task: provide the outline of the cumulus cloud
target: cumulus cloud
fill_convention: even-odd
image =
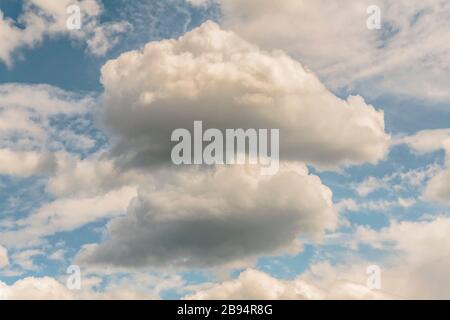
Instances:
[[[166,181],[147,190],[141,190],[137,198],[131,204],[126,218],[116,219],[109,223],[108,232],[110,239],[99,245],[89,245],[79,253],[78,262],[94,265],[113,265],[123,267],[165,266],[170,265],[183,267],[187,266],[208,267],[244,262],[254,258],[258,255],[280,253],[294,253],[299,251],[298,237],[302,236],[319,241],[325,231],[334,229],[336,225],[337,215],[333,207],[331,191],[323,185],[318,177],[309,175],[304,165],[290,165],[283,167],[277,175],[268,177],[260,177],[258,168],[236,167],[221,167],[214,171],[184,170],[164,176]]]
[[[412,0],[391,1],[387,0],[354,0],[341,3],[331,0],[308,1],[304,0],[287,0],[282,2],[271,0],[215,0],[221,5],[223,16],[223,25],[266,49],[283,49],[313,69],[333,88],[357,88],[366,95],[393,94],[441,100],[449,100],[450,94],[447,85],[450,81],[450,46],[448,41],[441,40],[450,38],[450,5],[447,1],[435,0],[428,1]],[[381,9],[381,30],[370,30],[366,24],[369,17],[367,10],[373,4]],[[199,1],[203,6],[206,1]]]
[[[448,299],[450,295],[450,289],[445,284],[450,282],[448,271],[450,264],[450,255],[442,248],[448,248],[450,239],[447,231],[450,225],[450,218],[443,216],[423,221],[409,221],[401,222],[391,221],[389,226],[380,230],[376,230],[365,227],[359,227],[351,239],[357,243],[367,245],[383,253],[383,257],[377,261],[364,259],[360,257],[348,256],[338,264],[332,264],[325,260],[314,263],[303,273],[291,280],[284,280],[275,278],[269,274],[257,270],[249,269],[241,273],[237,278],[214,284],[205,284],[198,288],[188,288],[192,292],[185,297],[191,299]],[[369,289],[367,285],[369,274],[367,273],[368,267],[376,264],[380,269],[381,289]]]
[[[113,46],[117,43],[117,34],[124,32],[127,28],[127,24],[122,22],[112,23],[100,23],[99,18],[102,13],[102,6],[100,2],[96,0],[60,0],[56,1],[50,0],[25,0],[23,3],[23,13],[15,20],[4,16],[3,12],[0,9],[0,60],[10,66],[13,62],[13,56],[20,48],[32,48],[41,42],[47,36],[67,35],[73,39],[86,40],[89,51],[96,55],[102,55]],[[78,5],[82,16],[82,24],[80,30],[69,30],[67,27],[67,21],[70,16],[66,10],[72,5]],[[16,26],[23,23],[23,28]]]
[[[114,277],[108,280],[100,291],[99,286],[101,279],[93,275],[83,275],[80,290],[71,290],[60,280],[50,277],[26,277],[15,282],[10,285],[0,282],[0,300],[82,300],[86,299],[90,300],[94,299],[99,300],[113,300],[160,299],[160,292],[165,289],[177,287],[181,285],[182,282],[179,276],[164,276],[160,277],[144,274],[136,274],[118,279]]]
[[[208,286],[207,288],[201,289],[187,296],[186,299],[197,300],[228,300],[232,299],[245,300],[313,300],[336,299],[386,299],[390,297],[380,292],[370,290],[363,284],[342,281],[336,282],[330,287],[323,289],[299,277],[293,280],[283,280],[275,278],[264,272],[253,269],[247,269],[240,274],[237,279],[229,280],[222,283]]]
[[[1,282],[0,283],[0,299],[5,300],[67,300],[73,298],[73,293],[55,279],[49,277],[39,278],[29,277],[17,281],[13,285],[9,286]]]
[[[169,158],[171,145],[170,140],[171,132],[177,128],[192,128],[194,120],[202,120],[205,128],[280,128],[280,152],[283,159],[305,161],[318,167],[327,169],[367,162],[375,163],[385,156],[388,148],[389,137],[384,130],[384,114],[367,105],[360,96],[351,96],[344,100],[337,97],[325,88],[313,73],[281,51],[263,51],[231,32],[223,30],[213,22],[207,22],[176,40],[166,40],[148,43],[142,51],[130,51],[103,65],[101,80],[104,86],[104,121],[115,141],[114,155],[122,165],[134,166],[147,166]]]
[[[432,219],[420,221],[391,222],[390,226],[377,231],[366,228],[359,228],[357,234],[359,241],[375,248],[388,251],[392,254],[385,263],[383,269],[383,289],[400,297],[414,299],[448,299],[450,295],[450,288],[443,283],[449,283],[450,279],[448,271],[450,267],[450,257],[446,249],[450,244],[450,238],[448,232],[450,225],[450,218],[443,216],[439,216]]]

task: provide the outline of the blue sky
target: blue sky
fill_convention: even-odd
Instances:
[[[3,264],[0,254],[0,298],[19,298],[18,283],[50,282],[54,291],[44,298],[55,296],[82,298],[114,297],[123,298],[242,297],[302,298],[306,297],[371,298],[390,297],[449,298],[450,291],[437,285],[450,279],[431,268],[420,268],[448,255],[450,217],[449,210],[447,147],[450,135],[449,47],[435,48],[419,38],[426,34],[449,44],[448,5],[439,2],[387,5],[385,1],[378,1],[387,25],[396,25],[396,32],[365,29],[366,12],[343,8],[337,13],[335,23],[343,23],[341,17],[361,18],[361,32],[344,33],[358,27],[340,26],[341,40],[330,34],[327,1],[318,1],[315,8],[286,7],[268,14],[263,4],[246,5],[239,1],[132,1],[118,0],[104,1],[84,0],[103,5],[100,14],[87,17],[85,21],[93,21],[87,34],[75,35],[64,29],[39,33],[19,19],[26,14],[43,14],[38,1],[8,0],[0,3],[4,21],[13,21],[13,28],[30,31],[35,40],[28,44],[0,48],[0,111],[23,111],[30,123],[37,125],[45,133],[42,141],[34,130],[25,142],[19,127],[3,130],[0,120],[1,149],[11,153],[0,154],[5,163],[0,170],[0,248],[4,248]],[[372,121],[366,105],[374,106],[374,112],[383,112],[384,131],[364,140],[367,131],[355,131],[355,145],[345,147],[352,165],[340,165],[346,161],[336,157],[334,170],[324,170],[313,161],[304,160],[310,175],[320,177],[320,184],[331,190],[336,222],[331,228],[324,221],[314,222],[315,228],[321,228],[318,240],[314,231],[295,234],[302,247],[294,253],[286,249],[291,243],[243,256],[229,265],[221,263],[184,265],[168,258],[167,265],[118,263],[115,257],[100,265],[82,265],[83,289],[74,293],[65,287],[66,269],[70,264],[79,264],[80,253],[86,245],[95,244],[101,249],[116,238],[110,232],[112,220],[119,227],[130,201],[119,201],[132,185],[143,190],[142,206],[155,196],[148,188],[165,180],[172,184],[175,178],[150,166],[143,172],[125,171],[119,166],[99,178],[95,175],[122,158],[116,152],[132,152],[142,137],[128,132],[127,125],[106,123],[103,114],[122,115],[115,109],[104,104],[114,104],[143,88],[134,81],[135,77],[142,77],[142,86],[163,71],[151,69],[152,61],[134,69],[122,66],[131,61],[120,55],[135,50],[142,50],[147,43],[179,38],[208,20],[215,21],[224,30],[263,50],[281,50],[295,61],[310,68],[336,101],[360,94],[364,99],[360,121]],[[382,135],[390,136],[388,151],[353,161],[350,150],[364,148]],[[127,26],[120,32],[103,35],[111,47],[100,54],[86,44],[103,25],[112,30],[115,23]],[[376,290],[366,289],[366,266],[379,265],[383,273],[383,287]],[[130,70],[145,70],[148,74],[131,75],[127,82],[117,82],[104,67],[108,60],[110,68],[123,75]],[[91,161],[99,166],[78,176],[71,174],[88,166]],[[408,279],[395,282],[401,272],[419,280],[414,286]],[[339,114],[322,115],[323,123],[338,121]],[[419,243],[432,246],[434,255],[422,253]],[[102,194],[91,191],[91,183],[96,188],[115,185]],[[61,111],[49,112],[46,102],[52,100]],[[210,257],[196,254],[186,260],[209,261]],[[441,9],[439,14],[432,10],[422,18],[418,15],[424,8]],[[81,220],[72,223],[69,214],[87,216]],[[267,294],[277,284],[284,294]],[[123,105],[120,112],[134,114],[131,106]],[[23,166],[6,163],[11,159],[19,159]],[[436,25],[421,24],[422,19],[432,19]],[[309,28],[317,32],[313,38],[303,31]],[[10,54],[10,62],[3,58],[2,51]],[[315,288],[305,294],[304,284]],[[39,92],[39,98],[32,99],[31,91]],[[324,45],[335,50],[324,54]],[[236,252],[243,249],[238,246],[227,249]],[[237,283],[248,295],[236,290]],[[203,242],[211,241],[206,231]],[[354,128],[365,127],[356,121]],[[112,199],[117,199],[117,208],[113,206]]]

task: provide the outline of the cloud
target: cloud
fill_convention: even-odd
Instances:
[[[292,280],[284,280],[275,278],[269,274],[251,269],[242,272],[237,278],[214,284],[204,284],[197,287],[185,288],[192,292],[185,297],[189,299],[448,299],[450,295],[450,289],[444,285],[450,281],[448,272],[450,265],[450,255],[445,250],[449,245],[450,237],[447,231],[450,225],[450,217],[441,216],[423,221],[407,221],[401,222],[391,221],[389,226],[380,230],[375,230],[365,227],[359,227],[350,239],[359,245],[363,244],[379,251],[378,259],[367,260],[359,256],[347,254],[342,262],[332,264],[326,260],[318,261],[311,264],[306,271]],[[368,266],[378,265],[380,269],[381,289],[368,289],[367,284],[369,275],[367,272]]]
[[[7,108],[20,110],[31,109],[41,115],[52,115],[60,113],[80,113],[85,112],[87,108],[93,106],[93,97],[88,95],[84,96],[63,90],[53,86],[42,84],[30,84],[9,83],[0,85],[0,107],[3,109]]]
[[[3,268],[8,266],[9,264],[8,252],[7,249],[1,246],[0,247],[0,268]]]
[[[186,299],[193,300],[228,300],[233,299],[240,300],[244,299],[261,300],[276,300],[281,299],[285,300],[306,299],[312,299],[322,297],[322,292],[313,286],[309,285],[304,282],[298,281],[285,281],[274,278],[264,272],[253,269],[248,269],[239,274],[238,279],[229,280],[219,284],[211,285],[207,288],[198,291],[186,297]]]
[[[55,279],[49,277],[39,278],[29,277],[17,281],[13,285],[9,286],[1,282],[0,283],[0,299],[5,300],[67,300],[73,298],[73,293]]]
[[[435,130],[427,130],[421,131],[411,136],[404,137],[399,139],[399,143],[405,143],[413,150],[419,153],[428,153],[442,150],[446,152],[446,166],[435,174],[428,183],[423,192],[425,199],[450,205],[450,183],[449,185],[450,177],[450,129],[437,129]]]
[[[33,175],[44,175],[48,173],[54,165],[54,157],[50,154],[44,154],[33,152],[15,152],[11,150],[5,149],[0,149],[0,174],[11,175],[21,177],[27,177]]]
[[[310,300],[337,299],[387,299],[388,296],[376,291],[369,290],[365,285],[355,283],[342,281],[334,283],[333,286],[325,290],[299,277],[293,280],[283,280],[277,279],[261,271],[253,269],[247,269],[240,274],[237,279],[229,280],[219,284],[212,285],[207,288],[199,290],[186,297],[186,299],[197,300],[229,300],[233,299],[242,300]]]
[[[357,89],[366,95],[392,94],[437,100],[449,100],[450,94],[447,85],[450,81],[450,46],[448,41],[442,44],[442,39],[450,39],[450,3],[439,0],[433,0],[425,2],[418,0],[406,0],[396,1],[382,0],[346,1],[342,4],[332,0],[303,1],[295,0],[288,0],[281,2],[273,0],[216,0],[221,6],[223,16],[222,25],[236,32],[243,37],[259,45],[265,49],[282,49],[300,60],[312,69],[333,88]],[[370,5],[377,5],[381,10],[381,20],[382,28],[378,30],[370,30],[366,24],[369,17],[367,10]]]
[[[377,179],[374,177],[370,177],[365,180],[359,184],[357,185],[355,189],[359,196],[363,196],[364,197],[375,191],[379,189],[385,188],[387,186],[381,180]]]
[[[411,149],[419,153],[428,153],[446,149],[448,145],[450,149],[450,129],[433,129],[431,130],[425,130],[417,132],[413,135],[404,137],[397,139],[397,144],[403,143],[408,145]]]
[[[400,197],[395,200],[391,200],[363,201],[357,202],[352,199],[344,199],[338,202],[335,206],[339,212],[358,212],[362,214],[375,211],[378,212],[387,212],[393,208],[408,208],[416,204],[416,199],[412,198],[404,198]]]
[[[409,170],[403,170],[394,172],[381,178],[371,176],[359,184],[354,187],[359,195],[364,196],[366,192],[371,193],[377,190],[392,191],[396,193],[400,191],[417,191],[442,168],[436,164],[431,164],[426,166]]]
[[[80,290],[70,290],[60,280],[50,277],[28,277],[18,280],[10,285],[0,282],[0,300],[102,300],[136,300],[160,299],[160,292],[165,289],[181,286],[182,280],[177,276],[165,276],[159,277],[143,274],[138,274],[123,276],[121,278],[115,277],[106,280],[104,285],[99,289],[101,279],[93,275],[89,275],[81,274],[81,286]]]
[[[56,127],[61,121],[51,121],[63,116],[81,117],[95,110],[95,97],[91,95],[82,95],[69,92],[47,85],[33,85],[9,83],[0,85],[0,149],[4,149],[4,152],[24,152],[22,151],[44,153],[50,149],[55,150],[65,148],[60,140],[64,138],[70,138],[66,144],[81,145],[88,143],[85,136],[77,134],[68,128],[64,131]],[[58,130],[63,134],[51,134]]]
[[[309,175],[304,165],[283,166],[277,175],[269,177],[260,177],[258,168],[234,167],[221,167],[214,171],[194,169],[168,173],[161,176],[165,181],[151,188],[140,190],[138,197],[132,201],[126,218],[115,219],[108,224],[108,232],[110,239],[99,245],[90,245],[81,250],[77,259],[81,264],[98,265],[111,265],[121,267],[137,268],[151,266],[204,267],[245,263],[259,255],[268,255],[276,253],[294,253],[299,251],[298,240],[300,236],[319,241],[326,230],[332,230],[336,227],[337,214],[333,207],[331,191],[323,185],[317,176]]]
[[[328,91],[314,75],[299,63],[280,51],[263,51],[231,32],[222,30],[217,24],[209,21],[178,39],[151,42],[141,51],[133,51],[122,54],[119,58],[109,61],[103,66],[101,80],[104,87],[104,121],[115,143],[113,155],[123,166],[138,167],[169,160],[171,146],[170,137],[173,130],[179,128],[192,128],[194,120],[202,120],[205,128],[280,128],[280,152],[283,159],[304,161],[324,169],[335,169],[342,166],[366,163],[376,163],[386,155],[390,137],[384,132],[384,114],[367,105],[360,96],[352,96],[343,101]]]
[[[136,196],[136,189],[126,186],[106,193],[93,196],[80,196],[68,197],[57,199],[52,202],[45,204],[30,215],[21,219],[15,220],[12,227],[3,228],[0,237],[0,243],[10,246],[27,246],[34,245],[40,241],[43,237],[61,232],[74,230],[86,224],[94,222],[102,219],[115,217],[124,213],[130,200]]]
[[[34,261],[34,257],[41,256],[45,253],[44,252],[38,249],[30,249],[28,250],[24,250],[13,254],[12,256],[12,260],[16,266],[17,266],[24,270],[28,270],[35,271],[39,269],[39,266],[36,265]]]
[[[92,146],[93,140],[79,134],[68,128],[63,130],[58,127],[62,121],[57,118],[67,117],[80,118],[93,111],[95,102],[95,97],[88,95],[81,95],[65,91],[49,85],[31,85],[10,83],[12,84],[0,84],[0,174],[23,177],[51,175],[56,169],[61,153],[55,151],[65,150],[67,145],[74,147]],[[61,139],[65,139],[66,145],[61,144]]]
[[[51,37],[60,35],[64,35],[76,40],[86,40],[88,49],[93,55],[102,55],[113,46],[117,43],[117,34],[123,33],[127,28],[127,24],[123,22],[109,23],[100,23],[100,19],[103,9],[101,3],[96,0],[60,0],[56,1],[50,0],[25,0],[23,3],[23,13],[15,20],[4,16],[3,12],[0,10],[0,58],[6,65],[11,66],[13,62],[13,55],[17,54],[17,51],[22,48],[31,48],[42,42],[45,37]],[[69,30],[67,27],[67,22],[69,15],[66,10],[72,5],[78,5],[82,16],[82,24],[80,30]],[[19,22],[24,27],[18,27]]]
[[[377,231],[360,227],[357,232],[357,237],[360,242],[381,250],[385,250],[391,254],[383,268],[383,289],[398,296],[411,299],[446,299],[450,297],[449,287],[441,284],[449,283],[450,279],[448,272],[450,265],[450,256],[446,249],[450,244],[450,238],[447,231],[450,226],[450,218],[445,216],[439,216],[425,221],[417,221],[391,222],[390,226]]]
[[[444,203],[450,206],[450,183],[449,185],[450,177],[450,165],[448,165],[447,169],[443,170],[431,179],[428,184],[424,191],[424,195],[426,199],[433,201]]]
[[[49,178],[46,186],[46,190],[53,195],[59,198],[66,197],[92,196],[101,195],[126,186],[138,186],[140,181],[150,183],[149,175],[139,172],[129,171],[125,172],[118,169],[111,160],[106,159],[102,153],[92,155],[88,158],[82,160],[75,156],[64,154],[58,154],[56,168],[53,173]]]
[[[210,3],[212,3],[212,1],[210,0],[186,0],[186,1],[194,6],[202,6],[206,5]]]
[[[84,95],[69,92],[47,85],[1,84],[0,89],[0,151],[0,174],[21,178],[38,177],[45,181],[45,190],[50,199],[44,204],[34,204],[34,212],[29,212],[29,215],[3,221],[0,226],[2,231],[0,243],[10,246],[24,246],[39,243],[43,237],[63,231],[71,231],[86,224],[106,218],[110,218],[124,213],[129,202],[137,193],[137,184],[145,178],[146,174],[127,173],[119,172],[110,161],[102,157],[102,153],[89,154],[81,161],[81,156],[69,152],[81,152],[93,147],[97,143],[95,136],[88,136],[83,134],[87,129],[94,130],[92,117],[96,109],[96,97],[90,94]]]

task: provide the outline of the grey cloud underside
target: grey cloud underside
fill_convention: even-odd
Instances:
[[[271,215],[260,217],[257,222],[253,217],[219,219],[211,218],[203,218],[175,221],[160,222],[150,219],[136,223],[126,220],[117,221],[111,225],[110,230],[113,240],[102,245],[96,250],[91,251],[89,256],[80,261],[95,265],[113,265],[127,267],[161,266],[174,265],[182,267],[212,267],[225,264],[238,259],[255,257],[257,255],[273,252],[292,240],[301,228],[293,213],[281,213],[277,215]]]
[[[78,255],[78,262],[93,265],[111,265],[125,267],[165,266],[174,265],[181,267],[208,267],[239,262],[244,259],[248,260],[264,254],[268,255],[279,252],[299,252],[297,238],[301,236],[318,240],[327,229],[334,229],[338,215],[332,206],[331,191],[320,183],[320,179],[307,173],[306,168],[301,166],[297,168],[283,168],[278,175],[268,178],[260,178],[258,169],[238,167],[222,168],[215,171],[205,170],[181,171],[167,183],[154,190],[141,192],[129,207],[127,217],[114,220],[108,225],[110,239],[101,244],[86,247]]]

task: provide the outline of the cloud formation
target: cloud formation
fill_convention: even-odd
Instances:
[[[450,81],[450,43],[442,39],[450,39],[450,2],[438,0],[423,1],[417,0],[401,0],[393,2],[388,0],[350,0],[342,3],[331,0],[286,0],[281,3],[275,0],[215,0],[190,2],[204,4],[215,2],[221,5],[224,26],[266,49],[282,49],[301,61],[312,69],[333,88],[357,89],[367,95],[394,94],[400,96],[414,97],[448,101],[450,97],[447,85]],[[366,24],[369,17],[367,10],[373,4],[381,9],[381,30],[370,30]]]
[[[8,253],[7,249],[2,246],[0,246],[0,268],[3,268],[9,265],[9,262]]]
[[[195,300],[231,300],[235,299],[240,300],[313,300],[336,299],[388,299],[389,296],[379,292],[370,290],[363,284],[355,283],[347,281],[337,281],[326,289],[318,287],[301,277],[291,280],[283,280],[275,278],[264,272],[253,269],[247,269],[241,273],[236,279],[230,280],[201,289],[192,294],[186,296],[186,299]]]
[[[86,40],[88,49],[93,55],[102,55],[117,43],[117,34],[124,32],[127,28],[127,24],[122,22],[108,23],[100,23],[99,19],[103,9],[101,3],[97,0],[60,0],[56,1],[50,0],[25,0],[23,3],[23,13],[15,20],[4,16],[3,12],[0,9],[0,60],[10,67],[13,62],[13,56],[20,48],[31,48],[42,42],[45,37],[52,37],[60,35],[65,35],[77,40]],[[78,5],[82,16],[82,24],[80,30],[69,30],[67,27],[67,21],[70,16],[66,10],[72,5]],[[18,27],[19,23],[24,27]]]
[[[375,109],[358,96],[351,96],[344,100],[337,97],[325,88],[315,75],[281,51],[264,51],[239,37],[235,33],[223,30],[216,24],[210,21],[177,39],[157,41],[147,44],[143,50],[124,53],[117,59],[108,61],[103,67],[101,80],[104,87],[104,122],[115,142],[113,154],[123,166],[146,166],[170,159],[170,137],[173,130],[179,128],[192,128],[194,120],[202,120],[205,128],[280,128],[281,159],[303,161],[324,169],[335,169],[342,166],[366,163],[376,163],[387,154],[389,136],[385,133],[383,112]]]
[[[384,258],[375,262],[350,255],[338,264],[332,263],[325,260],[311,264],[306,271],[292,280],[277,279],[263,272],[251,269],[242,272],[237,278],[214,284],[206,284],[200,288],[193,288],[193,292],[187,295],[187,299],[448,299],[450,295],[448,286],[442,285],[450,281],[448,270],[450,266],[450,255],[441,249],[449,246],[450,237],[447,231],[450,225],[450,218],[442,216],[423,221],[407,221],[401,222],[391,221],[389,226],[380,230],[376,230],[360,226],[350,239],[358,245],[364,244],[373,248],[384,254]],[[368,289],[367,284],[368,277],[367,268],[375,263],[380,269],[381,289]]]
[[[450,205],[450,129],[436,129],[434,130],[427,130],[421,131],[413,135],[402,138],[398,141],[408,145],[413,150],[419,153],[427,153],[439,151],[446,151],[446,158],[445,167],[437,172],[428,183],[423,193],[424,197],[429,200]]]
[[[195,169],[169,173],[161,176],[167,182],[162,182],[152,188],[140,190],[138,197],[132,201],[126,218],[115,219],[108,224],[108,232],[110,239],[99,245],[88,246],[79,253],[78,262],[94,265],[111,265],[134,268],[150,266],[209,267],[250,261],[260,255],[268,255],[276,253],[294,253],[299,251],[299,237],[307,237],[318,242],[326,230],[334,230],[338,215],[333,207],[331,191],[323,185],[317,176],[309,175],[305,165],[285,165],[276,176],[265,177],[259,176],[259,169],[255,167],[222,167],[212,171],[203,171]]]

